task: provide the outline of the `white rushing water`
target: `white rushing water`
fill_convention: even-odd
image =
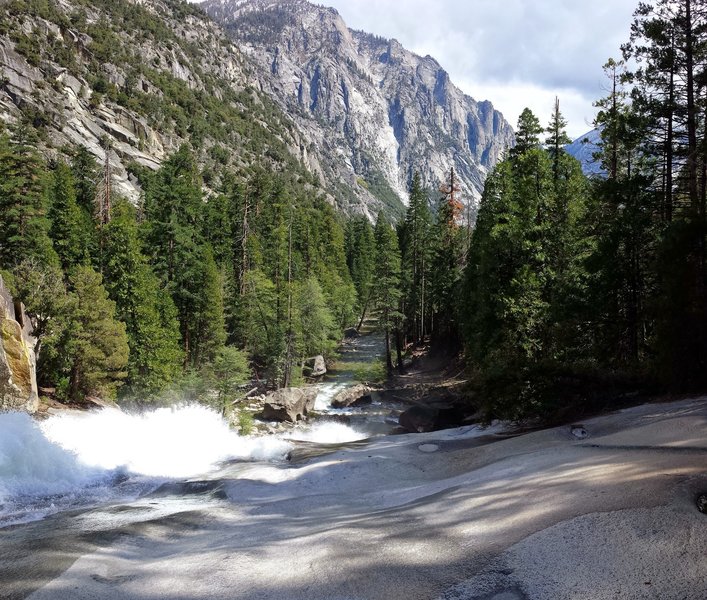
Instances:
[[[214,472],[226,460],[261,461],[284,461],[295,440],[325,443],[339,443],[362,439],[364,435],[341,423],[319,423],[277,436],[239,436],[216,411],[198,405],[188,405],[175,408],[163,408],[132,414],[110,409],[81,413],[63,413],[39,423],[23,413],[0,414],[0,525],[39,518],[62,509],[106,500],[134,498],[153,489],[166,480],[194,478]]]

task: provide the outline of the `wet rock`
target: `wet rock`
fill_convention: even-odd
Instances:
[[[353,327],[352,327],[345,330],[344,333],[345,338],[350,339],[359,337],[360,335],[357,329]]]
[[[262,413],[258,417],[264,420],[270,420],[294,422],[303,419],[313,410],[317,394],[317,389],[313,387],[306,387],[304,388],[284,388],[267,395],[264,400]]]
[[[335,408],[345,408],[351,406],[366,404],[370,404],[372,400],[370,394],[371,390],[367,385],[359,384],[345,389],[335,395],[331,402],[331,406]]]
[[[699,511],[704,514],[707,514],[707,493],[698,496],[697,501],[696,499],[696,504]]]
[[[36,375],[36,360],[34,352],[35,341],[31,334],[32,328],[22,304],[13,299],[0,276],[0,411],[15,411],[19,410],[35,413],[39,405]]]

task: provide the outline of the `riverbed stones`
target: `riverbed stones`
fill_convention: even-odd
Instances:
[[[36,361],[34,351],[35,340],[31,335],[32,328],[22,304],[14,301],[0,276],[0,411],[25,411],[33,414],[38,408],[38,394],[36,376]]]
[[[305,387],[301,388],[284,388],[267,395],[264,400],[262,412],[260,418],[264,420],[269,420],[295,422],[303,419],[313,410],[317,394],[317,388],[313,387]]]

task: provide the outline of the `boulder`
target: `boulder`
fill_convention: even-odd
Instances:
[[[322,355],[319,355],[309,359],[305,363],[305,367],[310,370],[309,375],[311,377],[319,377],[326,374],[327,370],[325,360]]]
[[[31,335],[32,327],[22,304],[14,301],[0,276],[0,411],[25,411],[33,414],[38,408],[39,403],[36,376],[36,360],[34,352],[35,340]]]
[[[314,407],[317,394],[317,389],[313,387],[307,387],[303,388],[284,388],[271,393],[265,397],[262,411],[260,417],[265,420],[270,420],[296,422],[305,418]]]
[[[356,338],[360,336],[359,332],[358,331],[355,327],[352,327],[345,330],[344,333],[345,338],[349,339],[352,338]]]
[[[359,384],[352,387],[349,387],[337,393],[331,401],[331,406],[335,408],[344,408],[355,405],[367,404],[371,402],[371,398],[370,394],[371,390],[367,385]]]

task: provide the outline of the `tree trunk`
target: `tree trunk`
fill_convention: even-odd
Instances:
[[[396,336],[396,347],[397,369],[400,374],[404,373],[403,361],[402,354],[402,338],[401,329],[398,325],[395,332]]]
[[[390,327],[386,326],[384,335],[385,339],[385,344],[386,364],[387,370],[389,374],[393,371],[394,367],[393,366],[391,354],[390,339],[390,333],[389,328]]]

